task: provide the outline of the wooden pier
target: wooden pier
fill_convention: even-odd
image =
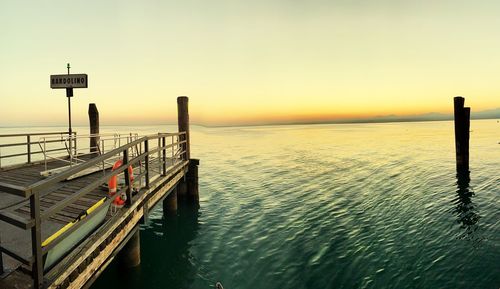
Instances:
[[[198,160],[190,159],[188,97],[178,97],[179,132],[140,136],[131,134],[124,136],[106,136],[93,133],[86,136],[59,132],[51,133],[0,135],[0,140],[11,138],[13,142],[0,144],[0,151],[12,151],[0,154],[0,160],[23,158],[21,162],[12,162],[0,169],[0,288],[88,288],[118,253],[129,267],[140,264],[140,247],[138,226],[142,221],[147,220],[148,212],[162,200],[167,214],[175,213],[177,201],[184,200],[198,206]],[[107,184],[114,175],[119,179],[116,195],[110,196]],[[97,109],[94,105],[88,110],[92,126],[99,123]],[[117,196],[122,196],[126,204],[120,208],[113,204]],[[95,127],[91,127],[92,133],[100,130]]]

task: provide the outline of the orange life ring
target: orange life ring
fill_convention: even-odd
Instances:
[[[117,191],[117,175],[115,175],[110,178],[108,182],[109,194],[111,196],[115,195]],[[121,194],[121,196],[117,196],[113,202],[113,204],[121,208],[124,204],[126,199],[126,195],[125,194]],[[129,165],[128,170],[131,185],[132,183],[133,185],[134,178],[133,173],[133,169],[131,165]],[[117,160],[113,166],[112,171],[116,170],[118,168],[123,164],[122,160]]]

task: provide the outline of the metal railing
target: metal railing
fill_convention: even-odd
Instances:
[[[170,172],[183,167],[188,163],[186,152],[187,141],[185,132],[178,133],[160,133],[156,135],[143,136],[95,157],[70,167],[59,173],[26,187],[4,184],[0,184],[0,190],[15,195],[20,196],[29,201],[30,218],[27,219],[11,211],[0,211],[0,220],[26,230],[31,230],[31,256],[26,258],[0,244],[0,266],[2,262],[2,252],[30,267],[31,265],[35,288],[41,288],[44,274],[43,261],[48,251],[87,222],[91,218],[85,218],[60,235],[47,246],[42,247],[41,227],[43,222],[53,217],[59,212],[82,197],[98,188],[112,177],[124,173],[125,177],[125,184],[116,194],[125,193],[127,197],[125,206],[130,207],[135,200],[132,194],[132,189],[137,181],[139,193],[144,188],[148,188],[152,182],[157,182],[161,178],[153,176],[167,176]],[[64,199],[48,208],[42,213],[40,204],[41,192],[45,193],[54,189],[58,183],[82,171],[105,162],[109,162],[115,159],[122,159],[122,165],[114,170],[103,171],[103,175]],[[128,167],[132,165],[140,171],[131,182]],[[109,198],[104,202],[109,205],[114,199]],[[158,171],[152,164],[158,163]],[[133,150],[137,151],[132,155]],[[63,257],[58,263],[64,260]]]
[[[108,151],[118,148],[123,144],[127,144],[139,138],[138,133],[129,133],[127,134],[101,134],[79,135],[67,136],[63,138],[52,137],[52,136],[39,138],[38,144],[44,157],[45,170],[47,170],[47,162],[57,160],[66,164],[71,167],[72,166],[86,161],[89,156],[101,155]],[[66,149],[64,154],[61,154],[61,150],[51,148],[50,144],[55,142],[61,142]],[[95,146],[91,146],[91,139],[94,139]]]
[[[11,160],[7,164],[7,166],[30,163],[37,160],[36,157],[40,154],[45,153],[40,150],[34,150],[34,146],[38,145],[38,141],[35,140],[36,137],[52,137],[50,143],[61,143],[63,139],[68,138],[69,134],[68,132],[50,132],[46,133],[35,133],[13,134],[0,134],[0,168],[5,167],[4,163],[6,159]],[[49,152],[65,151],[68,149],[60,145],[60,147],[52,147]],[[76,137],[76,132],[72,132],[73,137]],[[73,148],[77,148],[76,143]]]

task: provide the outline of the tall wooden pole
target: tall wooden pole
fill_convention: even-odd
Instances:
[[[178,116],[178,131],[181,132],[185,132],[185,136],[180,139],[185,140],[186,140],[186,143],[182,145],[183,150],[185,150],[185,160],[189,160],[190,156],[190,145],[189,124],[188,101],[188,97],[186,96],[180,96],[177,98]]]
[[[470,107],[464,107],[465,98],[458,96],[454,98],[454,115],[455,137],[456,159],[456,164],[457,172],[461,173],[469,171],[469,159],[470,119]]]
[[[198,170],[199,160],[195,159],[191,159],[190,148],[189,116],[188,109],[188,97],[184,96],[177,97],[178,111],[178,126],[179,132],[186,132],[185,138],[186,142],[182,147],[186,152],[185,155],[185,160],[189,160],[189,165],[188,170],[185,181],[181,181],[178,185],[178,196],[182,198],[185,197],[192,203],[198,206],[199,204],[198,176]]]
[[[90,102],[88,111],[90,127],[90,135],[91,133],[90,142],[90,152],[92,156],[95,156],[99,154],[98,146],[99,142],[99,113],[97,108],[95,104]]]

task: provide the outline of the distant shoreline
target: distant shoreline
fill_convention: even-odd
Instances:
[[[241,127],[271,126],[301,125],[317,125],[340,124],[361,124],[394,123],[423,122],[453,121],[453,118],[437,119],[409,119],[402,118],[398,119],[370,119],[348,120],[317,121],[302,121],[280,122],[275,122],[255,124],[245,124],[223,125],[210,125],[195,123],[191,125],[209,128]],[[48,127],[67,127],[66,123],[61,124],[38,125],[14,125],[0,126],[0,129],[5,128],[25,128]],[[498,117],[471,117],[471,120],[500,120],[500,116]],[[150,124],[134,124],[137,126],[147,126],[170,125],[177,125],[174,123],[152,123]],[[104,124],[100,127],[122,127],[133,125],[131,124]],[[75,127],[85,127],[89,125],[76,124]]]
[[[251,124],[229,125],[204,125],[194,124],[196,125],[206,127],[212,127],[216,128],[223,127],[243,127],[266,126],[274,126],[297,125],[316,125],[339,124],[373,124],[382,123],[380,124],[389,123],[398,123],[421,122],[438,122],[453,121],[453,117],[448,119],[412,119],[390,120],[363,120],[329,121],[307,122],[308,121],[300,122],[282,122],[259,124]],[[500,117],[477,117],[475,118],[471,117],[471,120],[500,120]]]

